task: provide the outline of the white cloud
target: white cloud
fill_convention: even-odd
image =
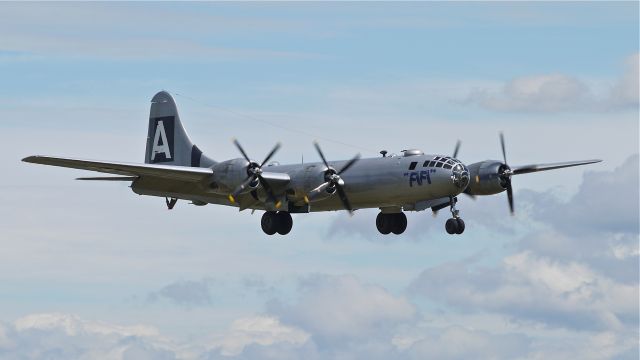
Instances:
[[[526,336],[518,334],[492,334],[485,331],[464,328],[459,326],[451,326],[438,332],[434,332],[427,337],[422,338],[414,342],[408,350],[409,357],[413,359],[423,359],[427,358],[440,359],[468,359],[472,358],[489,359],[509,359],[518,358],[529,352],[530,340]]]
[[[360,338],[382,333],[399,323],[411,321],[416,314],[416,308],[404,298],[395,296],[380,286],[364,283],[353,276],[348,275],[340,276],[316,275],[307,278],[301,282],[300,291],[300,297],[295,304],[272,303],[270,307],[272,313],[276,314],[284,321],[295,325],[321,338],[343,339],[354,338]]]
[[[545,74],[517,77],[503,84],[497,88],[477,88],[470,93],[466,99],[467,103],[476,104],[485,109],[501,112],[540,112],[544,113],[559,112],[578,112],[605,111],[631,109],[637,109],[639,103],[638,94],[638,53],[626,57],[623,74],[617,79],[611,81],[614,85],[604,94],[577,77],[565,74]]]
[[[492,110],[498,111],[551,112],[572,110],[586,103],[589,97],[589,91],[586,85],[577,79],[572,77],[560,74],[531,76],[516,78],[505,84],[501,91],[497,93],[486,90],[476,90],[469,96],[468,102],[477,103],[482,107]]]
[[[103,322],[84,320],[75,315],[59,313],[41,313],[28,315],[15,321],[12,325],[7,326],[4,331],[4,340],[0,345],[0,353],[3,359],[97,359],[174,359],[180,356],[177,347],[169,341],[160,336],[155,328],[145,325],[134,325],[130,326],[116,325]]]
[[[242,353],[245,347],[252,344],[256,344],[264,346],[269,346],[280,343],[287,343],[293,346],[298,347],[304,345],[309,339],[310,335],[304,331],[295,327],[284,325],[276,318],[271,316],[255,316],[235,320],[226,334],[212,341],[212,348],[218,350],[221,355],[226,356],[233,356]]]
[[[159,334],[155,328],[143,325],[127,326],[121,326],[98,322],[86,321],[74,315],[59,313],[45,313],[41,314],[31,314],[16,320],[14,324],[16,331],[21,332],[35,330],[44,331],[59,330],[70,336],[75,336],[81,334],[97,334],[104,335],[115,334],[121,336],[155,336]]]

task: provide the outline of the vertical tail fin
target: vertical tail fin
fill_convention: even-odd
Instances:
[[[160,91],[152,98],[151,103],[147,141],[145,155],[145,163],[197,167],[208,167],[216,163],[204,155],[192,142],[189,138],[180,120],[178,113],[176,104],[172,96],[167,91]]]

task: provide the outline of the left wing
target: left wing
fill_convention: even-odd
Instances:
[[[143,164],[120,162],[111,162],[91,160],[67,158],[61,158],[45,156],[29,156],[21,160],[25,162],[55,166],[79,169],[119,175],[127,177],[131,180],[138,177],[152,177],[161,179],[185,181],[186,182],[200,182],[210,178],[213,174],[213,170],[209,168],[188,167],[168,165]],[[96,180],[105,180],[108,178],[92,178]]]

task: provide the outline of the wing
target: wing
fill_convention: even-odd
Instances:
[[[577,161],[557,163],[543,164],[536,164],[521,166],[517,166],[512,168],[513,175],[523,174],[535,172],[544,171],[563,168],[583,165],[601,162],[603,160],[586,160],[582,161]]]
[[[45,156],[29,156],[21,160],[25,162],[55,166],[87,170],[113,174],[129,177],[152,177],[161,179],[185,181],[186,182],[200,182],[209,178],[213,175],[213,170],[209,168],[202,168],[164,165],[98,161],[92,160],[65,158],[61,158]],[[103,180],[107,178],[94,178]]]

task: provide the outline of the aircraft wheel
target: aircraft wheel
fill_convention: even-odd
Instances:
[[[392,232],[397,235],[401,234],[406,230],[407,224],[407,220],[406,215],[402,212],[395,214],[390,214],[388,215],[392,216],[393,221]]]
[[[264,233],[268,235],[271,235],[275,234],[278,227],[278,219],[276,215],[276,212],[270,211],[266,211],[263,215],[261,219],[261,226]]]
[[[391,214],[387,214],[379,213],[376,218],[376,226],[378,230],[381,234],[387,235],[391,232],[391,228],[392,220],[389,216]]]
[[[465,225],[464,221],[460,218],[456,218],[457,226],[456,234],[461,234],[463,233],[465,229]]]
[[[445,228],[448,234],[455,234],[458,230],[458,223],[456,219],[455,218],[451,218],[447,220],[445,224]]]
[[[276,214],[277,222],[277,232],[281,235],[285,235],[289,233],[291,231],[293,223],[290,213],[283,211],[281,211]]]

